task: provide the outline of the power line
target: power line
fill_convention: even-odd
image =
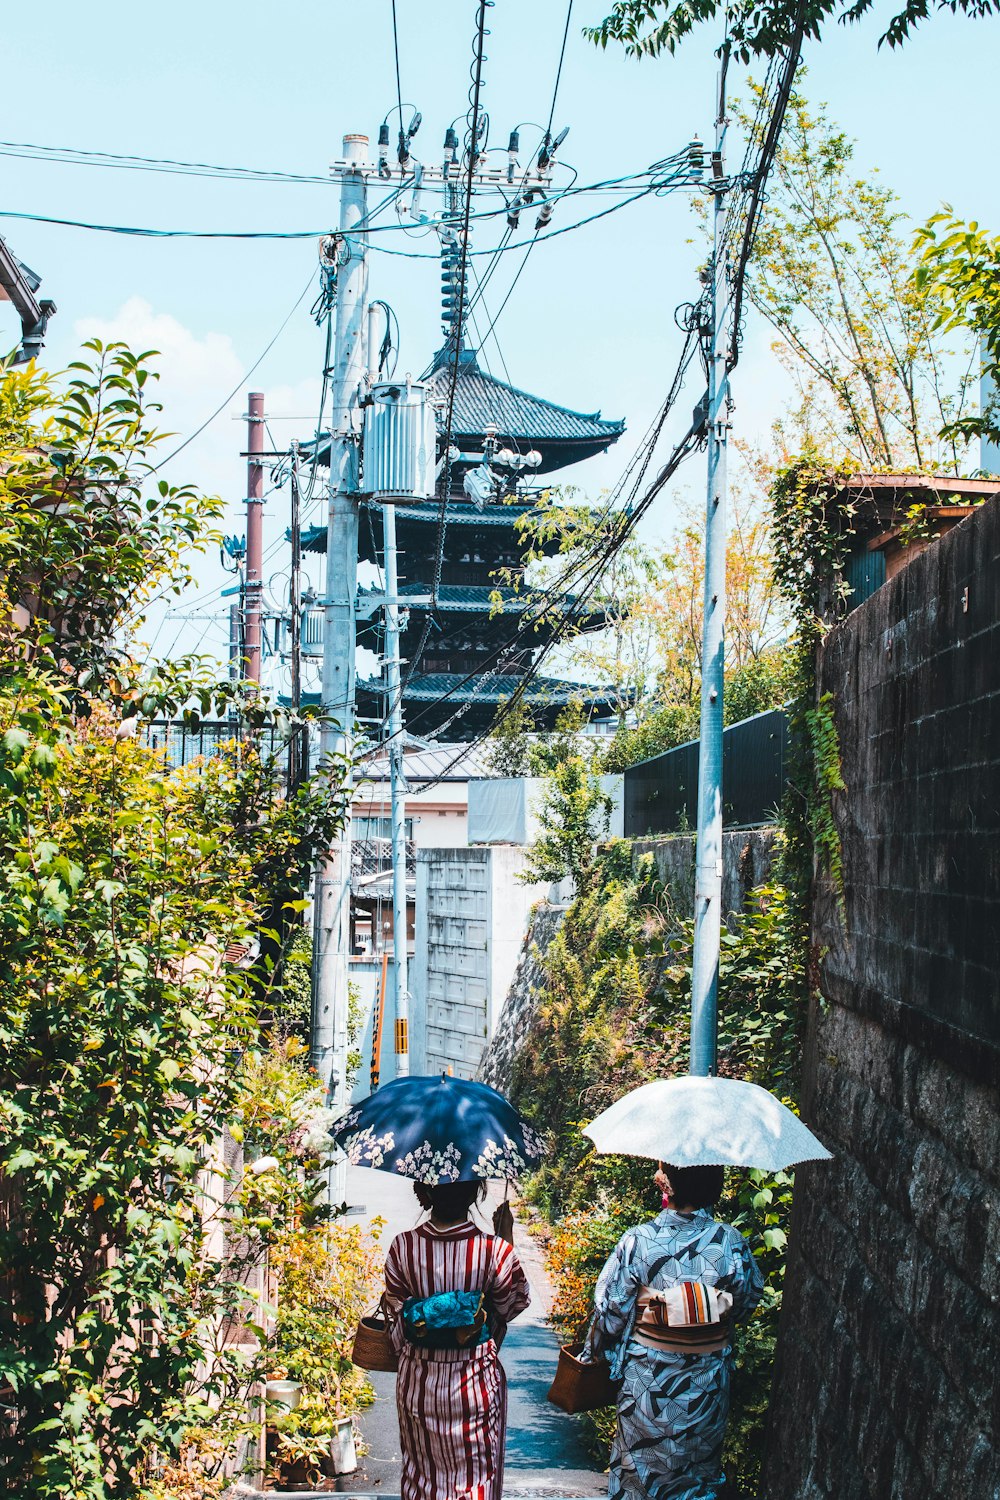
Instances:
[[[249,168],[163,158],[155,158],[69,147],[59,147],[28,143],[0,141],[0,155],[67,165],[77,165],[191,176],[220,178],[256,182],[289,183],[330,186],[330,176],[292,173],[268,168]]]
[[[556,75],[546,133],[546,146],[550,140],[557,98],[565,55],[569,28],[573,5],[573,0],[569,0]]]
[[[403,108],[401,83],[397,9],[396,0],[391,0],[392,25],[397,99],[397,103],[399,114],[399,136],[401,145],[404,141]]]
[[[272,338],[252,365],[243,374],[237,384],[221,403],[202,424],[165,458],[156,465],[151,472],[156,473],[174,458],[207,429],[226,408],[264,360],[276,343],[307,294],[315,276],[315,272],[311,271],[305,286]]]
[[[0,208],[0,218],[138,238],[234,241],[291,241],[316,239],[332,234],[330,227],[285,231],[272,230],[252,231],[179,229],[102,223]],[[676,173],[666,180],[652,180],[608,208],[567,225],[546,231],[547,240],[566,234],[628,206],[644,197],[685,185],[698,185],[701,175],[690,170]],[[549,201],[555,203],[564,198],[613,189],[627,191],[629,185],[648,177],[656,168],[648,168],[613,181],[558,190],[549,195]],[[413,259],[438,259],[436,253],[407,251],[372,243],[372,250]],[[408,233],[407,226],[396,224],[374,225],[365,225],[367,235]],[[469,222],[494,219],[508,212],[505,206],[469,214]],[[527,247],[532,240],[508,241],[502,253]],[[479,250],[467,249],[466,256],[494,256],[497,249],[493,248]],[[384,202],[397,198],[407,184],[401,184]],[[368,216],[369,222],[384,204]],[[681,153],[674,161],[680,162],[685,157]]]

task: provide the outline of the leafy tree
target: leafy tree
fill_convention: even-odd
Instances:
[[[602,787],[593,756],[578,749],[553,765],[548,773],[546,793],[538,815],[540,832],[529,850],[526,865],[519,878],[526,883],[541,881],[558,881],[569,874],[578,886],[586,877],[593,863],[596,842],[607,830],[612,801]]]
[[[86,692],[116,691],[115,669],[135,676],[124,642],[155,595],[179,594],[191,578],[192,558],[218,539],[210,523],[222,513],[221,501],[155,478],[154,455],[160,437],[152,423],[160,408],[150,395],[156,377],[147,354],[135,355],[122,345],[94,341],[83,346],[91,358],[75,362],[64,386],[36,368],[0,363],[0,553],[3,565],[0,651],[8,661],[16,659],[59,671],[71,687]]]
[[[847,456],[863,469],[934,468],[959,473],[964,445],[958,436],[972,384],[969,347],[954,351],[943,337],[936,283],[932,277],[915,278],[916,261],[898,197],[872,173],[858,177],[853,167],[855,145],[829,118],[822,105],[813,110],[802,93],[792,93],[749,271],[748,296],[779,335],[775,350],[797,385],[801,404],[794,447],[809,441],[840,459]],[[748,131],[754,127],[753,111],[737,106],[736,116]]]
[[[916,233],[916,249],[922,254],[914,273],[915,296],[936,295],[938,307],[936,325],[946,333],[965,329],[977,337],[982,370],[991,380],[995,390],[1000,387],[1000,236],[989,236],[975,221],[958,220],[948,208],[933,216]],[[994,398],[980,414],[958,414],[945,427],[945,436],[952,441],[968,441],[983,437],[1000,444],[1000,411]]]
[[[0,932],[0,1379],[18,1413],[17,1441],[0,1449],[0,1472],[9,1491],[30,1500],[99,1500],[136,1495],[149,1454],[175,1452],[192,1422],[209,1419],[258,1372],[224,1337],[227,1320],[247,1317],[240,1268],[261,1249],[277,1220],[262,1209],[264,1186],[222,1205],[219,1142],[246,1082],[239,1059],[256,1035],[256,1003],[249,975],[224,956],[259,935],[276,903],[298,895],[315,851],[329,843],[344,812],[338,774],[281,797],[276,766],[247,735],[207,763],[175,771],[135,733],[143,717],[187,706],[192,716],[211,710],[215,696],[205,676],[188,683],[170,666],[145,673],[129,655],[128,628],[154,590],[182,585],[188,546],[202,544],[218,503],[155,482],[151,455],[158,436],[148,422],[149,360],[95,344],[92,364],[75,366],[67,392],[31,368],[0,371]],[[219,1228],[237,1217],[245,1257],[224,1257]],[[257,698],[246,705],[243,727],[274,719]]]
[[[683,38],[703,22],[725,18],[735,58],[745,62],[755,55],[772,56],[786,46],[801,25],[805,36],[819,39],[825,26],[835,20],[842,24],[859,20],[873,9],[874,0],[635,0],[616,0],[608,16],[596,27],[586,28],[589,37],[605,48],[610,40],[619,43],[633,56],[657,56],[665,52],[673,53]],[[906,0],[902,9],[892,16],[879,43],[900,46],[933,9],[957,12],[976,18],[994,15],[998,9],[997,0]]]

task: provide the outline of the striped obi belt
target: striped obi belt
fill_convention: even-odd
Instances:
[[[728,1349],[730,1342],[729,1314],[734,1300],[729,1293],[701,1282],[682,1282],[662,1291],[643,1285],[637,1301],[638,1313],[633,1335],[639,1342],[652,1349],[689,1353],[715,1353]]]

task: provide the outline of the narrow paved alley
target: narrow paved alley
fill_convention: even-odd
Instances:
[[[521,1223],[515,1223],[515,1245],[530,1282],[532,1301],[527,1311],[512,1324],[501,1352],[509,1383],[507,1460],[504,1497],[595,1497],[606,1493],[606,1476],[592,1467],[580,1440],[578,1421],[552,1406],[545,1399],[557,1360],[557,1339],[545,1321],[550,1302],[550,1286],[539,1249]],[[361,1431],[367,1450],[356,1475],[340,1482],[340,1491],[357,1495],[398,1496],[400,1488],[400,1447],[395,1405],[395,1375],[375,1373],[371,1378],[376,1394],[375,1404],[361,1416]],[[395,1234],[416,1224],[420,1216],[411,1182],[377,1171],[350,1167],[348,1178],[348,1201],[366,1223],[379,1216],[386,1220],[381,1242],[386,1249]],[[493,1182],[481,1216],[487,1224],[495,1204],[502,1196],[502,1186]]]

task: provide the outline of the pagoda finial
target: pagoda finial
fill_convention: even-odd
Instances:
[[[464,347],[464,326],[468,305],[468,270],[463,264],[462,243],[456,230],[446,228],[441,231],[442,323],[445,336],[445,346],[450,352],[452,358],[460,358]]]

